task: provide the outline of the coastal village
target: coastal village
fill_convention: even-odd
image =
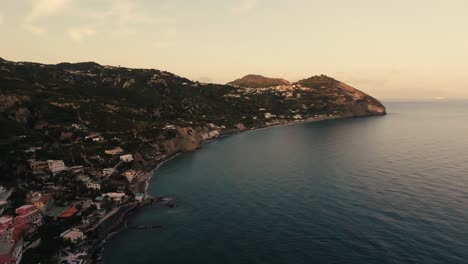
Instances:
[[[105,150],[109,163],[116,162],[112,166],[100,169],[89,166],[65,164],[64,160],[40,160],[32,159],[28,160],[30,174],[34,181],[24,182],[17,188],[27,190],[25,204],[13,209],[6,208],[8,204],[6,200],[12,194],[3,189],[2,197],[2,208],[3,214],[0,218],[0,263],[20,263],[27,251],[31,251],[50,241],[44,241],[44,236],[59,236],[60,251],[58,256],[61,263],[89,263],[94,249],[93,245],[102,238],[114,224],[115,219],[119,218],[140,205],[145,201],[145,187],[149,174],[132,168],[134,157],[120,148]],[[93,136],[85,140],[99,141],[104,140],[102,136]],[[34,157],[35,148],[24,150]]]
[[[152,69],[133,69],[88,63],[47,65],[34,63],[5,61],[0,59],[0,155],[0,263],[70,263],[77,264],[102,262],[101,251],[110,234],[122,227],[130,213],[144,206],[159,204],[170,207],[175,205],[173,197],[149,197],[146,190],[154,169],[164,161],[180,153],[196,150],[206,141],[233,133],[275,125],[348,117],[385,114],[385,108],[373,98],[353,88],[326,76],[316,76],[291,84],[281,79],[278,83],[265,77],[255,76],[256,89],[244,84],[242,79],[229,85],[203,84],[166,72]]]
[[[122,226],[126,216],[137,208],[158,203],[171,207],[175,206],[174,198],[168,197],[153,198],[146,195],[146,188],[156,163],[144,167],[138,157],[139,156],[124,150],[122,141],[112,136],[90,131],[84,125],[72,124],[71,128],[81,132],[82,136],[74,143],[91,145],[100,150],[90,157],[100,162],[81,164],[68,164],[63,160],[40,159],[44,151],[43,147],[32,146],[22,151],[27,165],[25,181],[20,180],[18,185],[11,189],[0,187],[0,263],[34,263],[35,256],[43,254],[44,250],[60,263],[65,264],[99,263],[102,259],[100,251],[109,234]],[[200,140],[205,141],[220,136],[223,128],[209,123],[210,130],[200,135]],[[176,125],[166,124],[164,130],[177,130]],[[160,162],[171,156],[161,153],[157,158]],[[24,192],[24,198],[13,197],[16,192]]]

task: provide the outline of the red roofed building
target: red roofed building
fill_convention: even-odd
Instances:
[[[58,217],[63,218],[67,218],[72,216],[78,212],[78,210],[73,206],[71,207],[58,216]]]
[[[39,226],[43,225],[43,219],[41,214],[36,208],[34,205],[25,205],[16,209],[16,214],[17,212],[18,216],[16,216],[14,220],[15,224],[19,225],[20,224],[27,224],[29,228],[25,231],[30,234],[36,232]]]
[[[42,223],[42,214],[37,210],[35,205],[25,205],[16,209],[17,217],[7,216],[0,217],[0,264],[19,264],[22,258],[23,252],[23,238],[25,234],[31,234],[37,231],[37,229]]]

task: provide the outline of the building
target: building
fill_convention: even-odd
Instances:
[[[47,161],[48,165],[48,168],[51,173],[55,175],[57,173],[66,170],[67,168],[62,160],[49,160]]]
[[[0,217],[0,264],[13,264],[11,263],[19,264],[22,258],[24,245],[23,240],[24,235],[28,234],[29,235],[34,233],[37,231],[38,227],[42,225],[42,216],[34,205],[25,205],[16,209],[17,217],[7,216]]]
[[[137,193],[135,196],[135,200],[138,202],[142,202],[144,200],[145,194],[143,193]]]
[[[30,162],[30,166],[32,170],[33,174],[40,174],[44,173],[48,171],[48,162],[46,161],[41,161],[31,160]]]
[[[92,138],[93,142],[99,142],[104,141],[104,137],[100,136]]]
[[[117,155],[123,153],[123,149],[120,147],[116,147],[116,148],[109,150],[105,150],[105,154],[112,155]]]
[[[17,217],[7,216],[0,217],[0,264],[20,264],[23,254],[23,245],[24,247],[23,239],[24,235],[33,233],[37,231],[38,226],[42,225],[42,216],[34,205],[25,205],[16,209]]]
[[[74,216],[78,211],[78,209],[74,206],[70,206],[70,207],[65,210],[65,211],[58,215],[59,218],[68,218]]]
[[[68,170],[72,172],[73,173],[80,173],[84,172],[84,168],[81,164],[80,166],[76,166],[68,167]]]
[[[109,177],[113,174],[115,173],[115,169],[113,168],[104,168],[102,172],[102,175],[105,177]]]
[[[68,251],[64,249],[62,249],[62,250],[59,263],[62,264],[83,264],[90,263],[89,261],[90,257],[88,253],[84,250],[80,252],[76,253],[73,253]]]
[[[98,210],[101,209],[103,200],[104,200],[104,196],[99,196],[95,198],[95,200],[94,204]]]
[[[15,211],[17,215],[14,220],[16,226],[17,225],[22,224],[26,224],[27,226],[26,233],[31,234],[37,231],[37,230],[43,223],[43,219],[41,214],[36,208],[34,205],[25,205],[16,209],[16,211]]]
[[[0,264],[18,264],[21,262],[23,254],[23,241],[13,227],[12,229],[0,231]]]
[[[30,194],[27,198],[27,202],[32,204],[40,211],[44,211],[49,205],[53,204],[53,198],[51,194],[49,193],[43,193],[37,192]]]
[[[120,160],[124,162],[131,162],[135,159],[133,159],[133,155],[131,154],[126,154],[128,155],[124,155],[120,156]]]
[[[0,230],[5,230],[12,226],[14,222],[14,220],[13,216],[4,216],[0,217]]]
[[[129,183],[131,183],[137,175],[137,171],[133,170],[129,170],[125,171],[122,175],[126,178]]]
[[[99,142],[104,141],[104,139],[99,133],[95,133],[84,137],[85,141],[86,140],[90,139],[91,140],[94,142]]]
[[[88,189],[100,190],[101,188],[101,187],[100,183],[97,182],[92,180],[90,177],[83,174],[77,177],[78,179],[79,180],[83,182],[83,183],[86,187]]]
[[[118,203],[119,203],[123,202],[126,195],[124,194],[126,193],[122,193],[112,192],[113,193],[107,193],[102,195],[105,197],[107,197],[112,200]]]
[[[87,189],[89,189],[100,190],[101,188],[101,187],[100,183],[95,182],[93,181],[89,181],[91,182],[86,182],[85,185]]]
[[[73,242],[71,243],[75,243],[86,238],[83,232],[78,229],[74,228],[72,228],[62,233],[60,236],[63,240]]]

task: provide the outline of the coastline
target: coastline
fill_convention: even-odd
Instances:
[[[286,126],[305,123],[312,123],[330,120],[343,119],[362,117],[367,117],[378,116],[380,115],[362,115],[358,116],[348,115],[336,115],[334,116],[313,117],[301,120],[297,120],[286,122],[271,123],[264,126],[251,128],[240,130],[221,133],[215,137],[200,141],[199,146],[195,151],[203,147],[203,145],[214,140],[240,133],[258,130],[266,129],[279,126]],[[138,209],[146,207],[142,204],[136,206],[133,209],[118,217],[119,221],[113,224],[114,228],[105,234],[105,240],[101,242],[95,252],[102,254],[108,241],[118,234],[124,227],[124,223],[126,223],[127,219],[133,215]],[[177,152],[167,156],[160,161],[152,163],[153,168],[149,168],[144,173],[146,178],[139,184],[143,184],[144,188],[139,190],[148,198],[153,197],[148,192],[149,186],[155,172],[163,165],[167,162],[186,152]]]
[[[285,126],[306,123],[312,123],[330,120],[343,119],[355,117],[367,117],[365,116],[347,116],[339,115],[337,116],[331,116],[321,117],[317,118],[313,117],[301,120],[297,120],[286,122],[273,123],[263,126],[259,127],[255,127],[246,129],[223,133],[215,137],[205,140],[200,141],[200,145],[198,149],[202,148],[203,145],[212,141],[222,138],[241,133],[266,129],[274,127]],[[157,163],[154,168],[150,169],[144,172],[145,175],[149,175],[145,181],[145,189],[141,191],[144,193],[146,197],[150,196],[148,192],[149,184],[156,170],[157,170],[163,165],[167,162],[186,152],[176,152],[176,153],[169,155]]]

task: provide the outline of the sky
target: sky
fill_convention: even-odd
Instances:
[[[279,77],[294,81],[320,74],[326,74],[384,100],[468,99],[468,1],[464,0],[319,0],[189,0],[0,0],[0,57],[9,60],[48,63],[92,61],[107,65],[166,70],[191,79],[206,82],[225,83],[248,74],[259,74],[270,77]]]

